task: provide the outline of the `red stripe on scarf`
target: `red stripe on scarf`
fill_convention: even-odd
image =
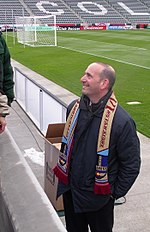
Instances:
[[[74,139],[71,144],[69,153],[68,158],[68,166],[66,172],[66,173],[60,168],[62,167],[59,167],[58,163],[57,166],[56,165],[53,169],[54,173],[59,180],[61,182],[65,184],[66,186],[69,182],[68,173],[70,165],[70,159],[74,143]]]
[[[109,183],[101,184],[103,183],[97,184],[99,183],[95,183],[94,188],[94,193],[97,194],[103,194],[101,195],[111,194],[111,188]]]
[[[61,182],[67,185],[69,181],[68,179],[68,175],[67,175],[60,169],[58,165],[53,169],[54,173],[59,180]]]

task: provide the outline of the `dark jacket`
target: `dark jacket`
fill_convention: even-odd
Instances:
[[[98,210],[106,204],[110,198],[110,195],[98,195],[93,192],[94,181],[95,175],[95,170],[97,158],[97,141],[99,130],[100,124],[102,117],[105,105],[111,93],[110,92],[97,104],[93,104],[92,108],[87,105],[89,105],[89,101],[86,97],[82,97],[80,103],[80,111],[74,137],[74,145],[72,153],[71,165],[70,170],[70,184],[67,186],[59,182],[58,192],[58,196],[71,188],[73,199],[74,206],[76,212],[83,212],[94,211]],[[125,195],[131,187],[139,173],[140,165],[140,149],[139,140],[136,133],[136,129],[134,121],[120,105],[118,105],[116,111],[114,118],[111,132],[109,152],[108,161],[108,173],[109,183],[111,184],[112,194],[116,199]],[[68,113],[72,107],[74,102],[68,107]]]
[[[8,104],[10,105],[14,98],[14,93],[13,86],[14,88],[13,75],[13,71],[10,60],[10,54],[6,43],[3,37],[1,31],[0,34],[0,90],[7,96],[8,100]]]

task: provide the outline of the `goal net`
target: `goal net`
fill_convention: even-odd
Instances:
[[[56,25],[56,15],[49,15],[47,16],[38,16],[22,17],[18,17],[18,16],[15,18],[16,20],[17,38],[19,43],[21,43],[25,45],[37,47],[40,46],[57,46],[57,42]]]

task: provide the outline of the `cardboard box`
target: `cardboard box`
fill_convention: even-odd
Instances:
[[[62,196],[61,196],[56,200],[57,191],[58,179],[55,175],[52,169],[54,168],[57,163],[59,155],[60,152],[59,152],[61,144],[61,140],[64,128],[65,123],[60,123],[56,124],[49,124],[48,127],[46,135],[45,146],[45,158],[44,177],[44,189],[47,195],[55,209],[58,211],[64,210]]]

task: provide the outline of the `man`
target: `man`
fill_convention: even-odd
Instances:
[[[6,122],[5,118],[7,114],[8,116],[9,112],[9,106],[7,104],[7,99],[6,95],[2,95],[1,91],[0,93],[0,135],[3,131],[4,132],[6,126]]]
[[[114,200],[126,195],[133,184],[139,173],[140,167],[140,149],[139,140],[136,133],[136,129],[134,121],[118,103],[112,88],[115,82],[115,70],[110,66],[103,63],[96,62],[89,65],[81,79],[82,85],[82,95],[80,99],[71,103],[67,110],[67,120],[62,139],[61,154],[59,158],[57,166],[54,168],[54,172],[59,179],[58,193],[58,197],[63,193],[64,208],[65,212],[66,226],[68,232],[87,232],[89,225],[91,232],[112,232],[114,218],[113,214],[114,208]]]
[[[2,35],[2,32],[0,32],[0,88],[7,97],[8,99],[8,105],[10,106],[14,98],[14,93],[13,86],[14,88],[13,76],[13,72],[10,60],[10,54],[6,43]]]

